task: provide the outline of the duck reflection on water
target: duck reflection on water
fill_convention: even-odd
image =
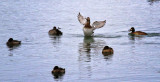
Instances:
[[[91,36],[86,36],[85,38],[84,36],[83,43],[80,43],[80,47],[81,47],[79,51],[90,53],[91,49],[91,44],[95,42],[94,38]]]
[[[91,57],[90,59],[92,53],[93,54],[97,54],[95,55],[101,54],[101,50],[105,44],[106,43],[102,40],[95,40],[94,37],[90,36],[85,36],[83,40],[83,43],[79,43],[79,54],[80,54],[79,58],[80,62],[81,60],[85,60],[86,62],[90,62],[90,61]]]
[[[146,37],[144,36],[128,36],[129,40],[133,41],[137,40],[141,40]]]
[[[49,35],[49,36],[51,40],[54,45],[57,44],[59,44],[61,41],[61,36],[51,35]]]
[[[102,52],[103,47],[107,44],[106,43],[104,40],[95,38],[95,37],[90,36],[90,37],[87,36],[86,38],[85,36],[82,43],[79,43],[79,54],[78,58],[79,64],[80,75],[80,79],[89,78],[93,75],[92,74],[93,70],[91,69],[97,69],[97,65],[96,64],[92,64],[94,63],[97,62],[95,61],[100,59],[104,60],[105,58],[105,61],[110,58],[111,58],[111,56],[105,57],[103,57]]]
[[[80,43],[79,48],[79,54],[80,54],[79,58],[80,62],[81,60],[85,60],[85,62],[90,62],[90,56],[91,50],[92,46],[91,48],[92,44],[92,43],[96,42],[95,41],[93,37],[91,36],[86,36],[85,38],[84,36],[83,43]]]
[[[79,78],[90,78],[90,76],[92,75],[91,68],[92,70],[91,61],[91,54],[90,56],[91,52],[92,44],[94,44],[95,41],[93,37],[84,37],[83,42],[81,43],[79,43],[79,62],[80,76]]]

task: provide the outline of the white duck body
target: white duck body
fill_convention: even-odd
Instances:
[[[84,27],[83,30],[85,36],[92,36],[94,32],[93,33],[94,29],[92,28],[88,28]]]

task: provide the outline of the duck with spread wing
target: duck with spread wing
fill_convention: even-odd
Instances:
[[[85,36],[92,36],[94,32],[94,30],[100,28],[104,26],[106,22],[106,20],[102,21],[95,21],[92,25],[91,27],[90,22],[90,18],[89,17],[85,18],[79,13],[78,15],[78,19],[80,23],[84,25],[83,30]]]

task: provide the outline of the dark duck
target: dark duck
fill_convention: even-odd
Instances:
[[[10,38],[6,44],[7,44],[7,46],[11,47],[20,45],[21,43],[21,41],[15,40],[12,39],[14,38]]]
[[[55,66],[52,71],[52,74],[58,74],[65,73],[65,69],[57,66]]]
[[[105,46],[102,51],[102,54],[105,55],[110,55],[114,53],[113,49],[111,47],[107,46]]]
[[[53,35],[62,35],[62,33],[59,29],[54,26],[53,29],[49,30],[48,34]]]
[[[133,27],[130,28],[132,29],[128,30],[132,32],[129,34],[134,35],[149,35],[147,33],[140,31],[135,31],[135,28]]]

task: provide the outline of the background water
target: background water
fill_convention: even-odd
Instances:
[[[99,82],[114,81],[145,82],[153,82],[160,81],[160,13],[160,4],[159,0],[153,0],[155,1],[147,0],[68,0],[34,0],[30,1],[26,0],[1,0],[0,5],[0,82],[51,82],[56,81],[73,82],[77,82],[81,81],[86,82]],[[102,28],[95,31],[94,37],[86,38],[84,37],[82,29],[83,25],[81,25],[77,19],[77,16],[79,12],[85,17],[89,16],[91,18],[91,22],[98,20],[107,20],[106,25]],[[142,37],[132,37],[128,35],[128,29],[133,26],[137,30],[146,31],[149,35]],[[56,78],[51,74],[52,68],[57,65],[66,69],[65,75],[59,78]],[[63,36],[57,37],[49,36],[48,32],[54,25],[61,28],[60,30],[63,32]],[[7,40],[11,37],[22,41],[22,43],[19,47],[9,48],[6,45]],[[101,52],[105,45],[111,46],[114,50],[114,54],[110,56],[103,56]]]

